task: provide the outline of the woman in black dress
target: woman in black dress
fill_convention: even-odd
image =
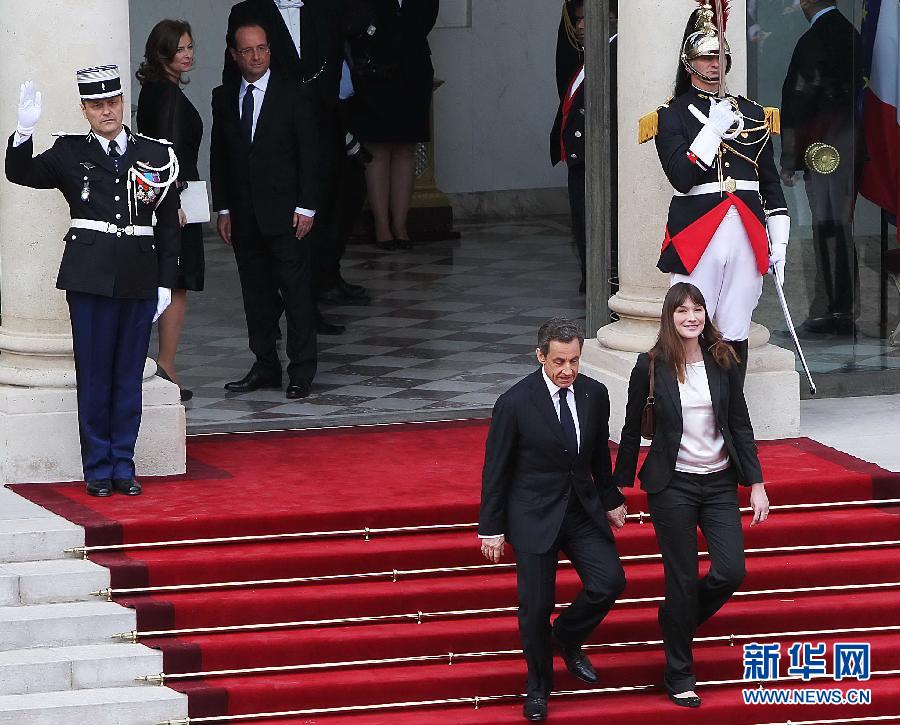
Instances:
[[[415,143],[431,140],[429,118],[434,73],[427,36],[435,24],[439,8],[439,0],[365,0],[369,17],[352,35],[350,42],[355,93],[351,104],[354,132],[374,157],[366,168],[369,204],[375,220],[376,241],[381,248],[410,248],[407,220],[415,179]]]
[[[185,76],[193,67],[194,52],[190,25],[186,21],[166,19],[155,25],[147,40],[144,60],[136,74],[141,86],[137,114],[138,132],[154,137],[172,141],[180,167],[179,188],[184,189],[182,182],[199,180],[198,154],[203,132],[203,124],[200,115],[182,91],[181,86],[188,82]],[[173,290],[171,305],[160,318],[158,331],[159,343],[157,362],[159,375],[180,385],[175,366],[175,358],[185,316],[187,290],[202,291],[204,284],[204,254],[201,224],[186,224],[184,213],[179,209],[182,231],[178,285]],[[192,391],[181,388],[182,402],[192,398]]]

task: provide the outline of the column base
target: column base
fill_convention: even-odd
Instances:
[[[83,480],[78,429],[76,392],[74,388],[24,387],[0,385],[0,480],[5,483],[55,482]],[[135,454],[137,477],[184,474],[186,466],[186,420],[177,385],[154,376],[143,382],[143,416]]]
[[[768,344],[750,349],[745,391],[756,440],[768,440],[798,437],[800,430],[800,411],[799,376],[796,371],[793,352]],[[615,350],[602,346],[596,339],[587,339],[584,344],[580,365],[581,372],[605,384],[609,392],[611,412],[610,419],[610,437],[618,443],[624,422],[627,399],[628,384],[638,353]]]

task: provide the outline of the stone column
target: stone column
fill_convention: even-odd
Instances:
[[[662,171],[652,142],[637,145],[637,120],[672,94],[682,35],[689,14],[696,5],[659,0],[630,0],[619,4],[618,57],[632,62],[618,62],[618,157],[619,291],[609,301],[609,307],[621,317],[618,322],[599,328],[594,339],[586,340],[582,361],[583,371],[608,385],[611,402],[611,436],[617,441],[624,419],[628,379],[638,353],[648,350],[656,340],[662,301],[669,286],[667,276],[656,269],[669,201],[673,191]],[[745,388],[757,439],[792,437],[799,434],[799,378],[795,370],[793,353],[768,344],[768,330],[756,324],[751,331],[748,375]],[[746,0],[733,1],[727,36],[732,51],[733,67],[729,77],[729,87],[734,93],[746,90]],[[588,43],[606,42],[588,25]],[[588,198],[589,209],[599,200]]]
[[[11,184],[4,177],[0,182],[0,296],[3,308],[0,329],[0,482],[77,480],[82,478],[71,333],[64,293],[54,288],[69,218],[67,205],[57,190],[33,190]],[[53,131],[87,131],[88,126],[81,113],[74,73],[78,68],[116,62],[121,70],[127,109],[130,102],[129,20],[128,3],[121,0],[40,0],[26,3],[15,0],[0,0],[0,100],[0,132],[4,143],[16,126],[16,105],[21,81],[32,79],[43,94],[43,114],[34,136],[36,153],[53,144]],[[136,457],[138,475],[168,475],[185,471],[185,417],[176,386],[154,376],[155,364],[149,360],[145,368],[143,419]]]

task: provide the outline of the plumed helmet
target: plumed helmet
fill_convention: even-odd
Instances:
[[[705,80],[709,80],[694,67],[692,61],[699,57],[719,54],[719,34],[716,25],[716,12],[715,3],[722,3],[723,35],[728,15],[728,9],[726,0],[699,0],[700,8],[694,12],[693,23],[693,29],[688,28],[681,50],[681,60],[688,72],[698,76]],[[727,61],[726,73],[731,68],[731,53],[726,40],[724,50]]]

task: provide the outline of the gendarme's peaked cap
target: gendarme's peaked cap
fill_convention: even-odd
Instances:
[[[81,100],[95,100],[113,97],[122,94],[121,79],[117,65],[104,65],[78,70],[76,76]]]

